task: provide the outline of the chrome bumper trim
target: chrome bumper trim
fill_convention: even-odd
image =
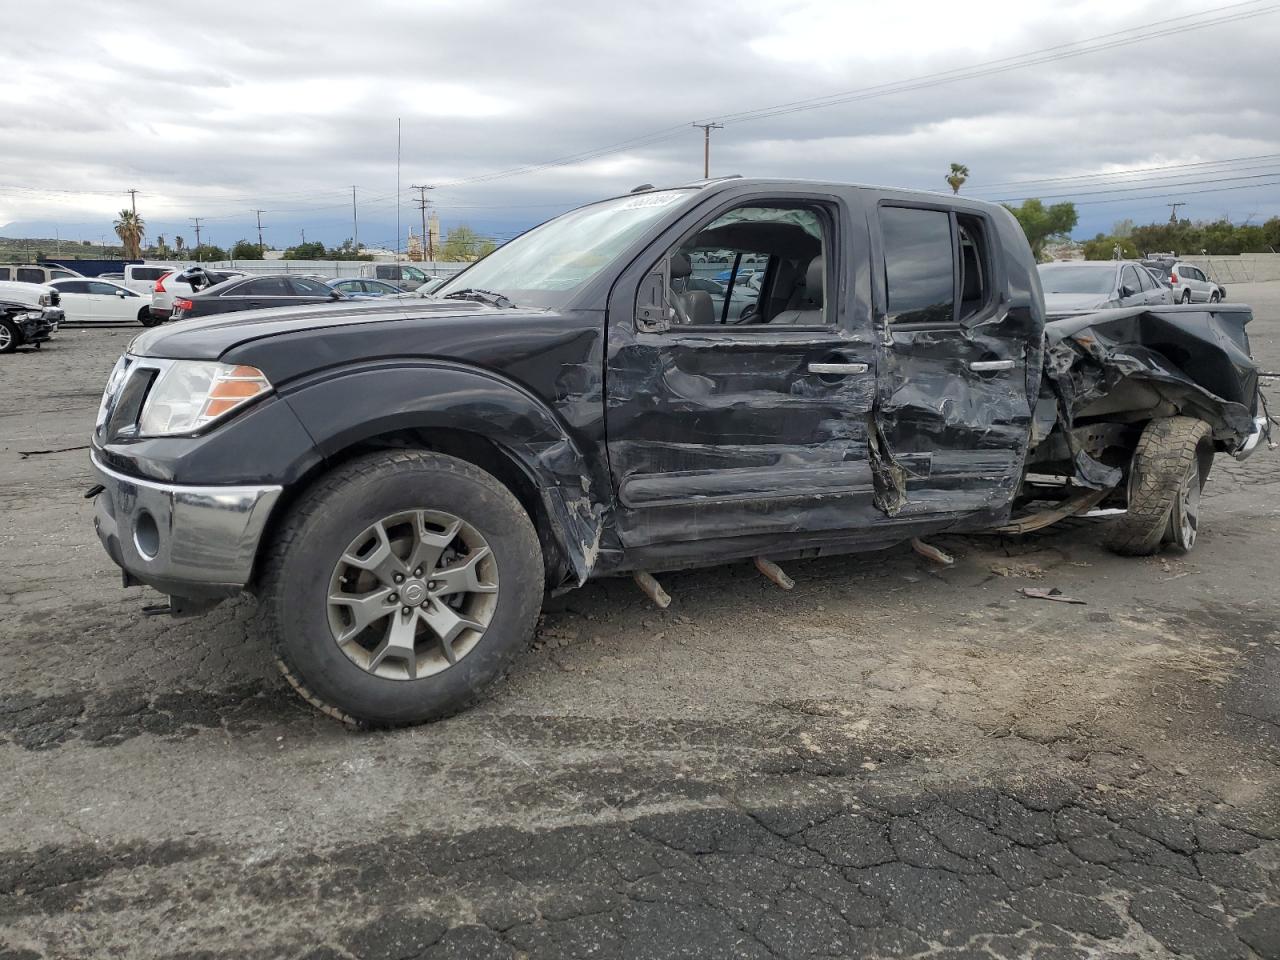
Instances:
[[[1250,434],[1232,454],[1235,459],[1244,460],[1253,453],[1267,429],[1268,421],[1265,416],[1254,417],[1254,429]]]
[[[280,485],[254,486],[188,486],[162,483],[121,474],[105,466],[93,452],[90,459],[103,489],[95,499],[95,524],[100,539],[113,560],[134,577],[163,591],[180,595],[185,584],[192,587],[191,596],[215,587],[222,591],[245,586],[251,578],[258,545],[271,512],[283,489]]]

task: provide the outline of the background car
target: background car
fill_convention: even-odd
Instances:
[[[7,281],[41,284],[46,284],[55,279],[82,276],[76,271],[65,267],[44,265],[11,263],[9,264],[0,264],[0,282]]]
[[[142,294],[151,294],[157,281],[164,276],[181,268],[177,265],[171,265],[146,263],[144,264],[126,264],[123,271],[124,277],[121,282],[128,288]]]
[[[125,323],[138,322],[148,326],[152,325],[150,312],[151,296],[142,294],[114,281],[79,277],[51,281],[48,285],[59,292],[66,323]]]
[[[403,291],[411,291],[419,288],[428,283],[439,279],[428,274],[418,267],[402,263],[366,263],[360,269],[360,276],[364,278],[384,280],[397,286]]]
[[[1169,304],[1173,302],[1172,289],[1163,286],[1137,261],[1059,261],[1038,266],[1048,313],[1077,313],[1116,307]]]
[[[1214,281],[1209,279],[1200,268],[1179,261],[1171,265],[1169,281],[1174,292],[1176,302],[1182,303],[1201,302],[1216,303],[1223,299],[1226,290]]]
[[[179,296],[188,297],[192,294],[228,280],[245,276],[244,271],[228,270],[212,270],[199,266],[193,266],[185,269],[172,271],[157,279],[152,296],[151,313],[152,325],[164,322],[171,317],[174,298]]]
[[[353,299],[365,299],[396,295],[402,292],[401,288],[391,282],[369,278],[331,278],[326,281],[332,288],[340,291]]]
[[[291,275],[262,275],[234,278],[187,297],[174,297],[172,319],[178,320],[190,317],[266,308],[347,301],[351,298],[318,279]]]

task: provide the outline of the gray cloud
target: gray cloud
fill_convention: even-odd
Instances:
[[[925,75],[1148,23],[1152,30],[1200,9],[1184,2],[1121,5],[1075,0],[1040,9],[999,0],[957,8],[939,3],[904,5],[901,11],[837,3],[543,4],[482,0],[465,5],[404,2],[270,4],[233,0],[195,12],[144,2],[111,4],[64,0],[55,24],[34,4],[11,9],[0,65],[12,88],[0,117],[0,222],[59,224],[90,237],[105,232],[126,188],[136,187],[153,232],[172,232],[192,216],[206,217],[211,236],[224,243],[249,234],[250,208],[264,207],[276,242],[292,242],[299,227],[326,241],[349,236],[349,187],[359,184],[364,240],[389,240],[395,233],[395,118],[403,118],[403,183],[431,182],[445,223],[465,221],[501,237],[577,202],[649,182],[673,182],[701,176],[701,134],[686,124],[762,106]],[[993,198],[1065,191],[984,186],[1020,179],[1280,152],[1279,14],[1000,75],[728,126],[715,134],[712,172],[848,180],[941,189],[949,161],[965,161],[973,172],[965,193]],[[1192,217],[1280,214],[1280,176],[1247,189],[1186,195]],[[1098,188],[1076,185],[1084,234],[1124,217],[1160,218],[1166,200],[1085,194]],[[672,136],[593,160],[481,183],[452,182],[598,148],[668,128]],[[406,196],[401,211],[405,230],[415,216]]]

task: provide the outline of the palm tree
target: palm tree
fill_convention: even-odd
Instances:
[[[136,213],[128,209],[120,210],[119,218],[114,223],[114,230],[124,246],[126,259],[140,259],[140,252],[143,238],[145,234],[145,223]]]
[[[950,173],[944,177],[945,181],[951,186],[954,194],[958,194],[960,187],[967,181],[969,174],[969,170],[966,165],[955,163],[950,163]]]
[[[166,237],[163,235],[158,235],[156,239],[156,246],[161,256],[164,256],[167,250],[166,241]]]
[[[185,239],[178,234],[174,239],[176,250],[181,253],[185,247]]]

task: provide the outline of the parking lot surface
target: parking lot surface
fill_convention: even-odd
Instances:
[[[195,620],[146,616],[158,594],[124,588],[93,533],[86,443],[106,373],[137,329],[65,330],[43,350],[0,358],[0,542],[5,560],[0,615],[0,957],[403,958],[468,957],[592,958],[1027,957],[1280,958],[1280,455],[1263,450],[1243,464],[1219,457],[1208,485],[1195,553],[1125,560],[1101,549],[1099,522],[1076,520],[1025,538],[939,538],[958,562],[941,570],[906,547],[870,555],[786,564],[797,588],[784,593],[744,563],[662,577],[675,602],[660,612],[627,580],[607,580],[549,602],[534,648],[479,708],[435,726],[357,733],[317,714],[291,694],[253,630],[251,602],[228,603]],[[1265,370],[1280,370],[1280,283],[1233,286],[1229,298],[1254,304],[1253,347]],[[1083,606],[1023,597],[1020,587],[1056,587]]]

